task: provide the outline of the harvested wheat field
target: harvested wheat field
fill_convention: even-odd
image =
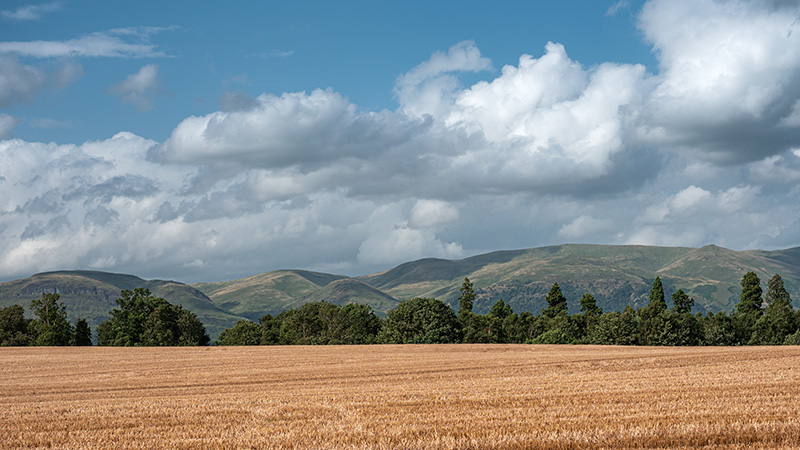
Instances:
[[[499,345],[147,348],[0,348],[0,444],[1,448],[122,449],[383,448],[387,449],[646,448],[800,448],[800,347],[688,348]]]

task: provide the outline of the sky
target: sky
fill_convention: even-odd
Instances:
[[[437,1],[121,2],[64,0],[49,2],[4,1],[0,6],[0,280],[11,280],[50,270],[90,269],[189,282],[230,280],[276,269],[305,269],[345,275],[366,275],[426,257],[459,259],[491,251],[573,243],[698,247],[713,244],[737,250],[791,248],[800,244],[800,4],[795,1],[686,0],[522,2]]]

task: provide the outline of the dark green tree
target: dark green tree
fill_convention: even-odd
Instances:
[[[505,320],[505,318],[513,314],[513,310],[511,306],[500,299],[493,306],[488,313],[489,316],[500,320],[501,321]]]
[[[794,320],[794,315],[792,307],[782,302],[776,302],[769,305],[761,316],[755,322],[750,339],[747,343],[750,345],[779,345],[783,344],[787,337],[797,331],[797,326]]]
[[[281,324],[280,331],[280,343],[283,345],[321,345],[327,343],[327,329],[323,317],[331,312],[337,306],[330,303],[316,302],[304,304],[299,308],[283,311],[277,317]]]
[[[800,330],[798,330],[798,331],[791,335],[786,338],[783,344],[786,345],[791,345],[796,346],[800,345]]]
[[[31,324],[36,332],[33,344],[39,346],[65,346],[70,345],[73,333],[72,327],[67,318],[65,305],[59,301],[60,295],[56,293],[43,293],[41,299],[35,299],[31,301],[31,309],[37,317]]]
[[[326,345],[333,344],[340,345],[369,344],[374,343],[381,325],[380,320],[369,305],[351,303],[341,307],[332,303],[323,301],[307,303],[298,308],[284,311],[274,318],[268,315],[261,318],[261,343],[267,345],[279,344],[286,345]]]
[[[690,313],[679,313],[673,310],[660,312],[658,324],[660,325],[649,338],[648,345],[671,346],[691,346],[700,344],[702,336],[702,329],[700,323],[695,316]]]
[[[543,331],[530,341],[534,344],[573,344],[577,342],[579,338],[579,325],[575,318],[568,315],[566,311],[562,311],[554,317],[549,317],[544,315],[540,316],[540,326]]]
[[[86,320],[80,317],[76,322],[72,339],[71,345],[76,346],[92,346],[92,333],[90,328]]]
[[[508,339],[505,328],[506,320],[513,320],[514,313],[511,306],[500,299],[495,303],[486,316],[484,331],[488,338],[483,342],[496,343],[506,343]]]
[[[458,319],[462,326],[462,334],[463,338],[462,342],[467,343],[492,343],[496,337],[492,331],[492,320],[486,315],[479,315],[472,312],[460,314]]]
[[[24,307],[20,305],[11,305],[11,306],[0,308],[0,346],[28,346],[31,342],[31,337],[29,333],[29,327],[31,320],[24,317]]]
[[[149,289],[137,288],[133,290],[122,290],[119,297],[115,301],[119,307],[111,311],[111,318],[101,323],[97,329],[98,346],[135,346],[142,345],[142,339],[145,329],[145,324],[149,315],[153,311],[154,298]]]
[[[177,305],[172,305],[162,298],[155,298],[148,289],[137,288],[133,290],[122,290],[116,302],[119,307],[111,311],[111,318],[98,326],[97,333],[98,344],[105,346],[195,346],[208,345],[209,338],[202,323],[198,320],[195,314]]]
[[[768,306],[778,303],[780,303],[791,307],[791,300],[790,295],[785,288],[783,280],[779,274],[776,274],[769,280],[767,292],[765,296],[765,300]]]
[[[223,330],[216,343],[218,345],[229,346],[259,345],[261,341],[262,329],[260,325],[248,320],[239,320],[233,327]]]
[[[567,300],[563,295],[558,283],[554,283],[546,297],[546,301],[549,305],[541,311],[546,317],[553,318],[562,313],[567,313]]]
[[[259,323],[261,327],[261,332],[260,345],[280,345],[280,334],[281,324],[279,319],[267,314],[259,319]]]
[[[785,290],[782,278],[777,273],[768,281],[768,289],[765,298],[767,306],[763,314],[756,320],[749,344],[754,345],[779,345],[784,343],[787,337],[795,333],[798,329],[789,293]]]
[[[665,333],[665,327],[668,327],[666,314],[667,308],[663,286],[660,277],[656,277],[649,294],[649,301],[647,306],[638,310],[639,318],[639,337],[642,344],[647,345],[664,345],[662,342],[662,337]]]
[[[141,346],[173,346],[178,344],[178,339],[180,335],[180,331],[178,327],[178,320],[179,310],[162,298],[151,298],[148,307],[150,311],[145,320],[142,334],[140,340]]]
[[[638,317],[636,311],[628,304],[623,312],[615,311],[602,314],[598,319],[598,324],[587,333],[586,342],[590,344],[601,345],[635,345],[639,343],[638,334]]]
[[[412,299],[402,301],[397,307],[389,312],[378,336],[378,343],[396,344],[417,343],[455,343],[461,340],[459,323],[455,314],[451,308],[437,299],[416,297]]]
[[[638,318],[635,310],[628,304],[623,311],[620,317],[619,329],[617,335],[617,345],[636,345],[641,343],[641,338],[638,334]]]
[[[736,331],[733,319],[723,311],[714,314],[709,312],[703,319],[702,323],[703,331],[703,345],[712,346],[729,346],[737,344]]]
[[[743,314],[759,316],[763,313],[762,308],[762,289],[760,285],[760,280],[754,272],[748,272],[742,277],[741,284],[742,289],[739,302],[736,306],[737,310],[740,314]]]
[[[210,339],[203,324],[197,317],[195,313],[183,308],[179,305],[173,305],[177,310],[179,337],[176,345],[181,346],[206,346],[210,344]]]
[[[589,344],[600,345],[619,345],[618,333],[621,328],[621,317],[622,313],[618,311],[614,311],[605,313],[598,317],[596,325],[592,328],[586,330],[585,342]]]
[[[503,327],[505,338],[505,342],[510,343],[523,343],[532,338],[528,336],[534,316],[529,311],[524,311],[518,315],[513,313],[507,316],[503,321]]]
[[[760,285],[760,279],[753,271],[745,273],[741,281],[742,290],[740,296],[740,300],[736,305],[736,310],[732,317],[736,333],[736,341],[740,344],[747,344],[750,342],[755,325],[759,317],[763,316],[762,303],[762,289]]]
[[[589,293],[585,293],[579,301],[581,314],[578,318],[580,327],[580,343],[588,343],[590,339],[589,336],[593,333],[593,329],[597,326],[603,313],[602,309],[598,306],[594,297]]]
[[[348,303],[340,309],[338,316],[343,325],[340,336],[337,338],[341,344],[374,344],[381,327],[381,322],[369,305],[353,303]]]
[[[681,314],[686,313],[690,313],[694,305],[694,299],[689,297],[682,289],[677,289],[679,290],[672,294],[673,305],[673,309],[676,313]]]
[[[459,306],[459,310],[458,315],[460,317],[466,313],[472,312],[473,308],[474,301],[476,296],[474,292],[473,285],[467,276],[465,278],[460,289]]]
[[[590,293],[585,293],[581,298],[579,302],[580,304],[580,311],[585,314],[589,314],[598,316],[603,313],[602,309],[597,305],[596,300]]]
[[[662,283],[661,278],[657,276],[650,291],[649,298],[648,308],[654,312],[661,311],[666,311],[667,307]]]

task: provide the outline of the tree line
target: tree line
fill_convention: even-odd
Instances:
[[[137,288],[133,290],[122,290],[120,298],[116,299],[117,308],[112,310],[109,319],[98,325],[96,336],[98,345],[107,346],[185,346],[208,345],[210,340],[203,325],[194,314],[178,305],[174,305],[159,297],[154,297],[148,289]],[[31,309],[36,318],[29,319],[24,316],[24,308],[20,305],[14,305],[0,309],[0,346],[85,346],[92,345],[92,332],[85,319],[78,318],[73,326],[68,320],[65,306],[58,293],[43,293],[41,299],[32,300]]]
[[[681,346],[760,345],[800,345],[800,311],[795,311],[781,277],[777,274],[769,280],[766,294],[762,290],[759,279],[754,272],[748,272],[741,280],[742,292],[734,311],[693,315],[694,300],[681,289],[671,295],[672,307],[668,307],[661,280],[657,276],[651,289],[647,306],[636,309],[629,305],[622,311],[604,312],[588,292],[579,299],[580,312],[569,314],[567,300],[555,282],[546,298],[547,305],[537,316],[529,312],[515,313],[510,305],[499,299],[485,315],[476,314],[472,310],[476,296],[472,282],[466,277],[460,289],[458,313],[440,300],[420,297],[404,300],[383,319],[378,318],[369,306],[357,304],[337,305],[327,302],[308,303],[296,309],[287,310],[275,316],[266,315],[257,322],[243,320],[222,332],[216,344],[221,345],[361,344],[450,343],[511,343]]]
[[[472,282],[466,277],[460,289],[457,313],[441,300],[418,297],[402,301],[382,319],[367,305],[353,303],[341,306],[325,301],[306,304],[298,308],[284,311],[275,316],[265,314],[258,323],[244,319],[222,332],[215,345],[286,345],[448,343],[511,343],[690,346],[695,345],[800,345],[800,311],[795,311],[781,277],[777,274],[769,280],[766,293],[762,291],[760,280],[754,272],[748,272],[741,280],[741,295],[734,311],[693,315],[694,300],[681,289],[671,295],[672,307],[668,307],[661,280],[657,276],[651,289],[647,306],[636,309],[629,305],[622,311],[604,312],[591,294],[586,293],[579,299],[580,311],[570,314],[560,287],[555,282],[546,298],[547,305],[537,316],[527,311],[516,314],[510,305],[499,299],[486,314],[474,314],[473,306],[476,296]],[[153,296],[148,289],[122,290],[109,319],[98,325],[95,336],[98,346],[171,346],[208,345],[210,340],[203,325],[192,312]],[[73,324],[67,320],[66,310],[57,293],[43,293],[41,299],[32,300],[31,309],[36,318],[26,319],[22,305],[0,308],[0,346],[43,345],[47,346],[92,345],[92,332],[85,319],[79,319]]]

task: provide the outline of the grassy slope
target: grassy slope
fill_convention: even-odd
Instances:
[[[60,271],[39,274],[23,279],[0,284],[0,306],[19,304],[29,309],[31,299],[40,297],[43,292],[56,292],[60,294],[60,299],[66,306],[68,317],[72,321],[79,317],[85,318],[92,328],[108,318],[110,311],[117,306],[115,301],[119,296],[121,290],[141,287],[149,289],[155,296],[164,298],[171,303],[178,304],[195,313],[204,324],[213,340],[222,330],[231,326],[242,318],[219,307],[200,291],[193,287],[172,281],[152,280],[144,280],[136,276],[92,271]]]
[[[86,317],[93,326],[106,318],[121,290],[145,287],[172,302],[180,304],[194,312],[206,325],[212,338],[242,317],[255,320],[268,313],[275,315],[288,308],[296,308],[307,302],[326,300],[339,304],[354,302],[369,304],[379,314],[389,312],[399,300],[419,296],[439,298],[455,306],[464,276],[471,279],[477,291],[476,312],[486,312],[499,298],[508,301],[518,313],[526,310],[538,313],[545,305],[545,297],[554,282],[558,282],[567,298],[571,312],[578,312],[578,300],[583,293],[591,292],[605,310],[618,310],[629,304],[639,307],[647,303],[649,290],[655,277],[661,276],[668,297],[680,287],[696,300],[696,311],[731,311],[738,300],[742,275],[753,269],[761,279],[765,290],[767,280],[776,273],[781,274],[796,306],[800,306],[800,247],[777,251],[749,251],[737,252],[715,246],[701,248],[585,245],[560,245],[524,250],[495,252],[459,260],[425,259],[400,265],[388,271],[355,278],[300,270],[281,270],[225,282],[195,284],[190,286],[168,281],[146,281],[134,276],[84,271],[40,274],[26,279],[0,284],[0,307],[18,303],[26,306],[43,292],[58,289],[72,319],[77,316]]]
[[[375,312],[380,315],[384,315],[389,311],[395,308],[400,301],[363,282],[352,278],[345,278],[332,282],[315,292],[291,305],[292,308],[296,308],[307,302],[326,301],[342,306],[348,303],[358,303],[370,305]]]
[[[544,298],[554,282],[558,282],[568,300],[571,311],[578,311],[578,298],[585,292],[591,292],[605,309],[621,309],[627,304],[644,306],[653,280],[657,275],[663,279],[668,296],[680,287],[696,299],[699,310],[731,310],[738,300],[740,279],[748,270],[755,270],[764,283],[775,273],[781,274],[790,293],[797,291],[800,274],[800,250],[793,249],[776,252],[751,251],[737,252],[715,246],[699,248],[631,246],[563,245],[512,252],[501,252],[474,257],[459,261],[425,260],[405,264],[386,272],[359,278],[398,299],[416,296],[437,297],[455,305],[463,277],[469,277],[476,287],[478,298],[476,305],[478,312],[484,311],[501,298],[512,304],[517,311],[527,310],[538,312],[545,304]]]
[[[196,284],[192,286],[203,292],[222,308],[232,313],[256,321],[265,314],[277,314],[284,310],[298,306],[298,301],[314,294],[322,288],[332,282],[347,277],[300,270],[281,270],[256,275],[246,278],[223,282]]]

